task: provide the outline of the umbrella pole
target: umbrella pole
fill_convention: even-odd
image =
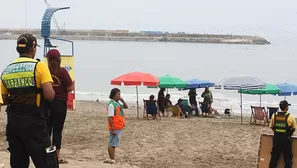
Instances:
[[[241,109],[241,126],[242,124],[242,92],[240,95],[241,103],[240,107]]]
[[[168,88],[166,88],[167,93],[168,95]]]
[[[260,95],[260,108],[261,106],[261,93]]]
[[[284,100],[286,100],[286,96],[284,96]]]
[[[139,110],[138,97],[138,86],[136,86],[136,91],[137,99],[136,104],[137,102],[137,119],[139,119]]]

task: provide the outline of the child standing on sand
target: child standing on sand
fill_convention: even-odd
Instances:
[[[119,88],[115,88],[111,90],[109,98],[110,98],[110,101],[108,105],[108,128],[110,133],[108,149],[109,159],[103,162],[113,164],[117,163],[115,160],[115,148],[120,146],[120,137],[122,133],[122,129],[124,128],[125,124],[124,114],[123,109],[127,109],[128,107],[126,103],[121,96]]]

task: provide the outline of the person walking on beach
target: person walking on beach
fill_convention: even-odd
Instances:
[[[165,108],[164,101],[165,103],[165,98],[164,91],[165,93],[165,88],[160,88],[160,92],[159,90],[158,95],[157,104],[159,108],[159,112],[160,112],[163,114],[163,118],[165,116],[164,111],[165,113]]]
[[[117,163],[115,160],[115,148],[120,146],[120,137],[122,133],[122,129],[125,127],[125,121],[123,109],[127,109],[129,107],[121,96],[121,91],[117,88],[115,88],[111,90],[109,98],[110,98],[110,102],[109,102],[107,110],[108,112],[108,127],[110,135],[109,138],[108,152],[110,160],[109,159],[103,162],[113,164]]]
[[[281,112],[277,112],[273,114],[271,120],[270,124],[270,128],[274,131],[273,144],[272,150],[271,153],[271,159],[269,164],[269,168],[277,168],[277,163],[281,153],[282,151],[284,155],[285,167],[286,168],[292,168],[292,159],[293,155],[292,150],[292,140],[291,135],[295,132],[296,126],[296,121],[294,116],[288,112],[290,104],[285,100],[284,100],[280,102],[279,106],[281,110]]]
[[[47,125],[46,121],[48,108],[48,101],[51,101],[54,97],[55,93],[52,86],[52,78],[47,65],[34,59],[36,54],[37,40],[32,34],[22,34],[17,40],[17,45],[16,49],[20,56],[4,70],[1,77],[1,91],[3,100],[7,107],[7,121],[6,134],[9,147],[8,149],[10,153],[10,166],[13,168],[29,168],[29,156],[30,156],[36,168],[58,168],[57,160],[57,156],[55,151],[55,147],[51,145],[49,136],[47,132]]]
[[[55,93],[55,98],[50,103],[50,112],[49,116],[48,121],[49,136],[51,137],[52,134],[52,144],[56,146],[56,151],[58,159],[58,164],[62,164],[69,163],[63,158],[62,158],[60,154],[62,137],[62,133],[66,117],[67,109],[67,99],[68,93],[72,91],[74,88],[72,80],[69,74],[65,68],[61,67],[61,60],[60,56],[61,56],[59,51],[55,49],[53,49],[48,52],[46,56],[47,58],[49,69],[51,73],[53,80],[53,87],[56,94]]]

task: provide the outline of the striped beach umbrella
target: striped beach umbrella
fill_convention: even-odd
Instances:
[[[245,76],[241,75],[241,76],[230,77],[226,78],[219,82],[215,85],[215,89],[235,90],[237,91],[242,89],[244,90],[261,89],[265,88],[266,84],[265,82],[260,79],[256,77],[250,76]],[[240,93],[240,97],[241,119],[241,125],[242,123],[242,93]]]

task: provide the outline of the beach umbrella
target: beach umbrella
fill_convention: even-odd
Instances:
[[[235,90],[246,89],[244,90],[256,89],[260,89],[265,88],[266,85],[265,82],[258,78],[251,76],[234,76],[236,77],[232,77],[226,78],[221,81],[215,85],[215,89]],[[241,125],[242,123],[242,93],[240,93],[240,99],[241,117]]]
[[[159,87],[160,88],[183,88],[187,86],[187,83],[179,78],[173,76],[167,75],[165,76],[159,77],[160,82]]]
[[[188,86],[183,89],[185,90],[199,88],[214,87],[215,85],[215,83],[209,81],[203,80],[202,80],[195,78],[197,79],[194,79],[186,81],[187,85]]]
[[[131,73],[125,74],[118,77],[112,80],[111,79],[111,84],[114,85],[122,85],[122,84],[126,86],[136,86],[137,102],[137,118],[139,118],[139,110],[138,93],[138,86],[142,85],[147,86],[158,86],[160,83],[159,79],[152,75],[148,73],[138,72],[133,72]]]
[[[277,95],[281,96],[284,96],[284,99],[286,99],[286,96],[297,95],[297,85],[290,84],[286,83],[281,83],[276,85],[281,91],[282,92]]]
[[[238,90],[238,93],[246,94],[255,95],[260,95],[260,107],[261,105],[261,95],[266,94],[280,94],[281,92],[281,91],[277,86],[270,84],[266,84],[265,88],[259,89],[252,89],[248,90],[242,89]]]
[[[160,80],[160,84],[156,87],[163,88],[185,88],[187,85],[187,83],[181,79],[173,76],[168,75],[159,77],[157,78]],[[154,87],[148,87],[151,88],[156,88]]]

